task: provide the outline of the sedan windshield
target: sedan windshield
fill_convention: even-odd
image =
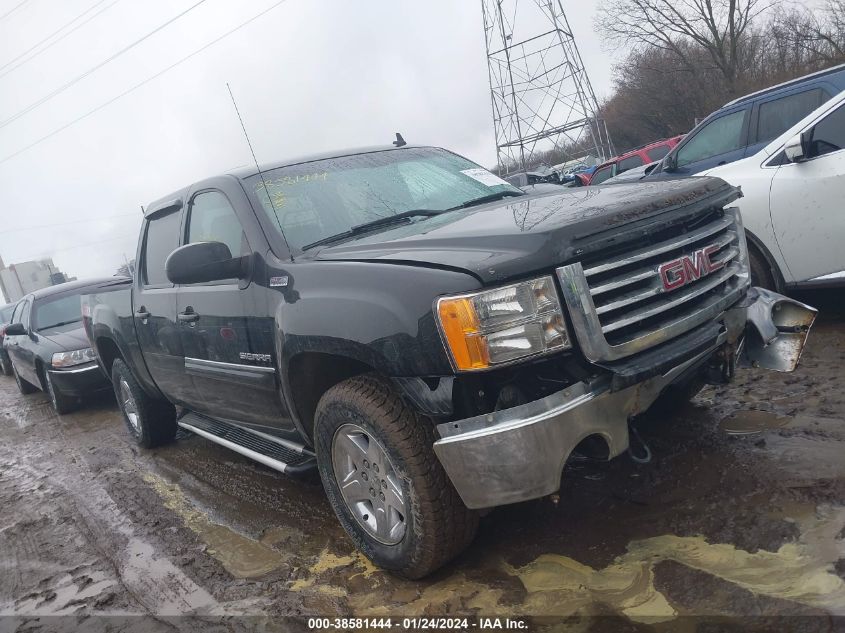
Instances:
[[[395,215],[407,214],[396,221],[424,221],[431,213],[407,213],[417,211],[442,211],[458,208],[469,203],[494,199],[496,195],[522,195],[521,191],[475,163],[444,150],[435,148],[408,148],[367,153],[316,161],[270,170],[264,173],[267,191],[259,175],[248,178],[247,185],[260,202],[275,226],[280,227],[288,244],[297,251],[336,236],[349,235],[351,230],[374,222],[372,231],[391,226],[392,222],[381,222]]]
[[[54,298],[50,297],[36,302],[33,309],[32,324],[33,330],[40,331],[72,323],[81,322],[82,318],[81,311],[81,299],[79,294],[73,294]]]

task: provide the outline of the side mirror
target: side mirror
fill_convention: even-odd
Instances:
[[[677,170],[677,158],[675,152],[671,152],[667,154],[663,162],[663,166],[662,171],[671,172]]]
[[[174,284],[187,284],[202,283],[227,279],[241,279],[244,275],[243,258],[233,258],[227,245],[220,242],[198,242],[185,245],[172,252],[168,257],[165,263],[166,276]]]
[[[5,330],[5,336],[18,336],[27,335],[28,333],[26,329],[22,323],[15,323],[7,326]]]
[[[791,162],[801,162],[805,157],[802,144],[802,135],[798,134],[791,138],[784,146],[784,152],[787,158]]]
[[[784,152],[789,161],[795,163],[804,161],[811,158],[811,143],[812,131],[808,130],[793,137],[784,145]]]

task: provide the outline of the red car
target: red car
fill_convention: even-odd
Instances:
[[[600,184],[610,178],[631,169],[660,160],[683,139],[684,135],[680,135],[670,138],[652,142],[629,151],[619,156],[613,158],[600,165],[592,174],[581,173],[576,176],[580,181],[582,185],[595,185]]]

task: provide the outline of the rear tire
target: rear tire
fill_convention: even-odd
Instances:
[[[748,252],[750,273],[752,286],[756,286],[775,291],[778,289],[773,270],[764,257],[761,256],[755,248],[749,245]]]
[[[53,407],[58,415],[62,415],[72,412],[78,405],[79,400],[62,393],[54,384],[48,371],[43,371],[45,390],[50,398]]]
[[[175,407],[167,401],[151,398],[140,386],[125,363],[118,358],[112,365],[112,382],[119,407],[130,435],[137,444],[145,448],[151,448],[169,443],[174,440],[177,430]]]
[[[408,407],[387,381],[374,375],[364,375],[351,378],[329,389],[320,400],[315,415],[315,440],[318,469],[330,502],[342,525],[360,551],[382,568],[411,579],[421,578],[441,567],[464,550],[474,538],[478,524],[478,514],[466,508],[433,451],[435,436],[432,422]]]
[[[21,394],[25,395],[29,395],[35,393],[38,389],[38,388],[20,377],[16,369],[12,365],[12,371],[16,381],[19,390]]]

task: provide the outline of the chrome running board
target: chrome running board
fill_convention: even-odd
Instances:
[[[316,467],[316,461],[313,453],[303,446],[264,433],[256,432],[237,425],[210,418],[194,413],[188,413],[179,419],[178,425],[184,429],[280,472],[291,475],[299,475],[312,470]]]

